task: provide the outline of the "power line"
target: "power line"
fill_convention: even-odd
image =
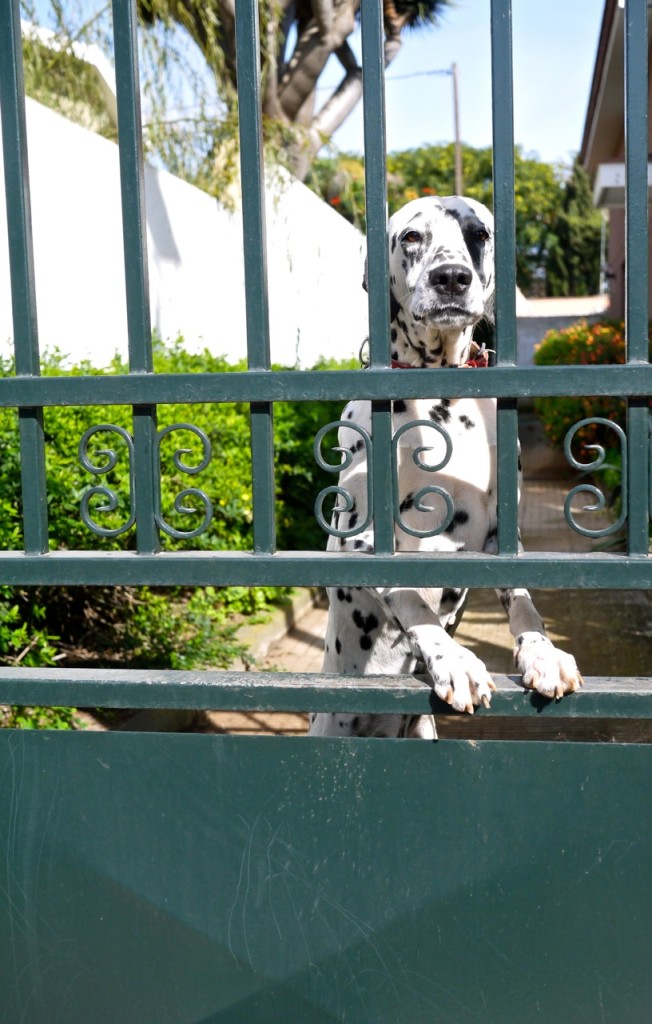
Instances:
[[[446,69],[439,69],[419,71],[405,74],[385,76],[385,82],[389,82],[419,77],[432,76],[451,76],[453,73],[451,68]],[[335,90],[341,82],[327,85],[317,85],[316,91]]]
[[[454,73],[450,67],[446,69],[438,69],[421,71],[399,75],[386,76],[385,81],[389,81],[419,77],[438,75],[450,76]]]

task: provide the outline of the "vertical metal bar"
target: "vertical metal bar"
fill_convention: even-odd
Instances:
[[[133,0],[113,0],[113,12],[122,207],[122,215],[130,373],[147,374],[153,372],[153,364],[146,235],[146,223],[142,137],[137,44],[137,19]],[[160,541],[155,519],[158,467],[155,462],[157,424],[155,407],[148,404],[134,406],[133,418],[135,473],[136,540],[138,553],[150,553],[159,550]]]
[[[236,7],[236,40],[244,252],[248,365],[250,369],[270,370],[270,349],[265,217],[264,172],[262,131],[259,28],[256,0],[238,0]],[[253,402],[250,408],[252,464],[252,498],[254,513],[254,549],[257,553],[274,552],[276,543],[273,414],[273,402]]]
[[[390,366],[390,325],[386,210],[387,204],[385,157],[386,151],[386,129],[384,83],[384,37],[381,5],[378,0],[361,0],[361,11],[366,205],[368,290],[371,368],[382,368]],[[392,427],[390,402],[375,401],[372,410],[372,436],[374,452],[372,489],[374,505],[374,541],[376,553],[392,553],[394,540],[393,517],[393,489],[395,485],[390,472]]]
[[[625,129],[626,185],[625,227],[626,235],[626,323],[627,359],[631,364],[648,362],[648,111],[648,57],[647,0],[627,0],[624,13],[625,29]],[[628,402],[627,427],[628,447],[628,549],[630,554],[647,554],[649,545],[647,496],[649,487],[648,435],[649,418],[646,400],[630,398]]]
[[[516,365],[515,263],[514,166],[512,41],[511,0],[491,0],[493,151],[496,277],[496,344],[498,365]],[[518,504],[518,419],[516,399],[498,399],[497,418],[498,472],[497,487],[498,527],[498,551],[503,554],[515,554],[518,550],[517,508]]]
[[[16,373],[27,376],[39,376],[40,366],[33,254],[30,192],[27,145],[19,0],[5,0],[0,5],[0,99],[4,160]],[[19,411],[24,544],[27,554],[39,554],[48,550],[48,533],[43,416],[43,408],[27,408]]]

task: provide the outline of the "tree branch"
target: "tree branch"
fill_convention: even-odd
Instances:
[[[279,97],[286,115],[290,120],[294,120],[298,111],[315,88],[318,79],[327,61],[334,49],[341,46],[354,29],[358,0],[344,0],[335,9],[335,16],[331,28],[329,44],[323,41],[320,28],[314,17],[299,36],[294,52],[281,79],[279,90]]]

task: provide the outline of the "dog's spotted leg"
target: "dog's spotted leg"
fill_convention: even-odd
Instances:
[[[516,641],[514,660],[525,686],[535,690],[546,697],[560,699],[564,694],[578,690],[583,682],[573,656],[555,647],[545,634],[545,628],[528,591],[524,589],[498,590],[499,597],[508,617],[510,630]]]
[[[389,611],[405,637],[415,659],[424,664],[431,678],[436,695],[456,710],[472,713],[476,705],[489,706],[492,692],[496,688],[483,662],[449,636],[441,622],[434,605],[439,603],[441,591],[421,590],[405,588],[379,588],[373,592]]]

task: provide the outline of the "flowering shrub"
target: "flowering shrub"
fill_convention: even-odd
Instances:
[[[549,331],[535,351],[535,365],[576,365],[623,364],[626,358],[626,344],[623,322],[603,321],[592,323],[580,321],[566,329]],[[581,419],[599,417],[613,421],[624,429],[626,424],[626,401],[614,396],[562,396],[536,399],[535,408],[542,420],[546,434],[555,446],[562,447],[567,431]],[[582,428],[577,434],[578,441],[585,444],[601,444],[607,449],[617,447],[616,433],[603,425],[593,424]]]

